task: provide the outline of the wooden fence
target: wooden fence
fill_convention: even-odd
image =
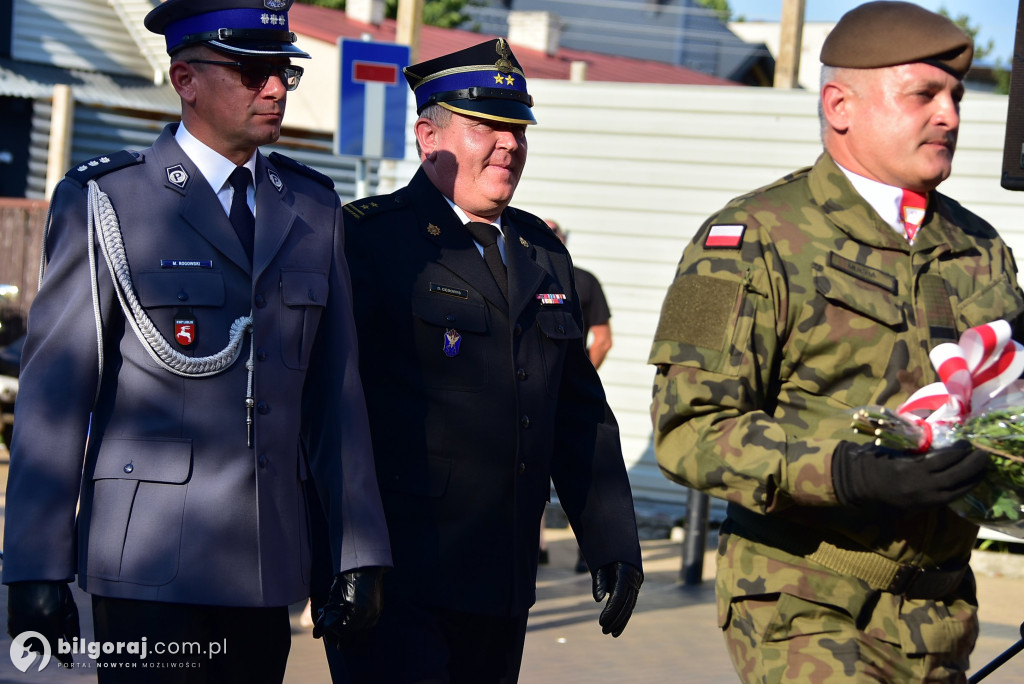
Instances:
[[[0,320],[11,329],[24,324],[31,303],[37,291],[42,236],[48,205],[47,201],[18,198],[0,198],[0,284],[17,286],[19,290],[17,297],[8,302],[0,301]]]

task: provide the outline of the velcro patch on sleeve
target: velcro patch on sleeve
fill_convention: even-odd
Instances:
[[[670,287],[665,299],[654,341],[672,341],[713,350],[722,350],[727,342],[733,315],[742,283],[701,275],[683,275],[676,278]]]
[[[736,249],[741,246],[746,225],[741,224],[716,224],[710,226],[704,239],[703,246],[709,248]]]

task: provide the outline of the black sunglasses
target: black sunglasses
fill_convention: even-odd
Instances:
[[[271,75],[278,75],[288,92],[296,89],[304,72],[302,67],[291,65],[276,65],[263,62],[246,62],[193,59],[185,62],[189,64],[209,64],[226,66],[235,68],[239,70],[242,84],[247,88],[255,90],[262,90],[266,85]]]

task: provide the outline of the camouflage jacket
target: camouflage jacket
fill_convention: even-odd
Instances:
[[[894,561],[928,567],[967,561],[978,529],[944,507],[904,514],[856,510],[838,505],[831,477],[831,453],[840,440],[863,440],[850,429],[850,409],[871,403],[895,408],[915,390],[937,380],[927,353],[940,342],[955,341],[966,328],[1004,317],[1017,327],[1024,304],[1011,252],[991,226],[949,198],[932,191],[926,220],[912,246],[862,199],[826,153],[814,165],[731,202],[703,225],[684,253],[666,298],[649,361],[657,366],[652,411],[656,456],[667,477],[793,527],[846,548],[872,550]]]

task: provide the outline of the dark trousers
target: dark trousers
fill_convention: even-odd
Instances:
[[[92,596],[95,643],[101,646],[111,644],[112,653],[101,653],[97,662],[98,681],[102,684],[138,682],[161,684],[279,683],[283,680],[291,639],[288,607],[244,608],[141,601]],[[119,642],[125,645],[118,654],[116,646]],[[79,662],[84,656],[75,654]]]
[[[450,611],[406,602],[385,602],[381,620],[374,629],[349,643],[340,651],[325,643],[333,684],[514,684],[518,679],[525,639],[527,616],[499,617]]]

